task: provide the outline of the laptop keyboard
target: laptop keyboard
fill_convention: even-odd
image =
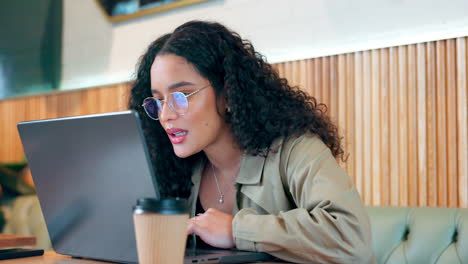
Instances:
[[[222,254],[223,256],[230,255],[235,255],[236,253],[236,251],[230,250],[219,250],[201,249],[196,249],[194,250],[186,250],[185,256],[192,256],[211,255],[217,255]]]

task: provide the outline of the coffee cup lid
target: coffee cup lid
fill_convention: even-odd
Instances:
[[[141,198],[137,200],[137,204],[133,208],[134,213],[147,213],[170,214],[181,214],[188,213],[188,207],[186,199],[165,199],[145,198]]]

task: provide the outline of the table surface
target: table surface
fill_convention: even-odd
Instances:
[[[30,257],[14,259],[0,261],[0,263],[5,264],[63,264],[109,264],[109,262],[105,262],[92,260],[79,259],[75,259],[68,256],[58,254],[52,251],[46,251],[43,256]],[[265,264],[281,263],[279,262],[265,262]],[[283,263],[285,262],[280,262]]]

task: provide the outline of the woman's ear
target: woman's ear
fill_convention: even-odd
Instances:
[[[217,110],[220,115],[223,115],[227,113],[230,113],[231,110],[226,101],[226,98],[222,97],[219,97],[217,101]]]

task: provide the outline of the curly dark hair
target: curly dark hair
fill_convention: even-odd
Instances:
[[[210,82],[215,91],[218,102],[223,97],[230,111],[223,114],[224,120],[230,127],[241,149],[250,155],[266,155],[273,140],[282,137],[298,136],[309,131],[318,136],[329,147],[335,158],[345,159],[340,137],[337,128],[328,118],[326,105],[318,103],[316,99],[302,91],[297,87],[291,87],[286,79],[280,78],[278,74],[254,48],[251,43],[219,23],[202,21],[190,21],[178,27],[172,33],[164,35],[154,41],[140,59],[136,75],[136,79],[132,86],[129,107],[140,114],[145,135],[150,154],[161,189],[161,196],[188,197],[190,193],[192,170],[195,164],[206,157],[202,152],[187,158],[180,158],[176,156],[165,131],[159,123],[147,117],[141,105],[144,98],[152,96],[150,82],[150,69],[156,55],[171,54],[183,57],[194,66],[199,73]]]

